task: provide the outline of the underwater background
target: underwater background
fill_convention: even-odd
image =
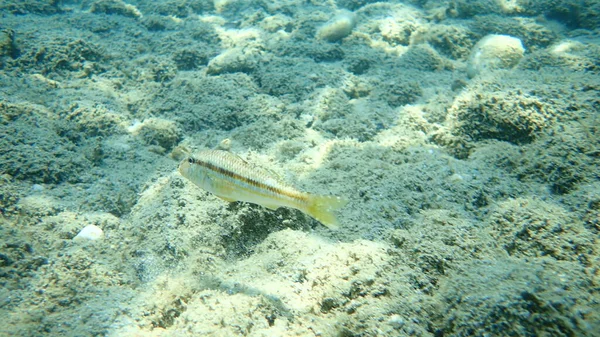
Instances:
[[[405,1],[325,0],[144,0],[0,0],[0,336],[544,336],[600,336],[600,0],[409,0]],[[192,184],[176,171],[181,159],[202,149],[225,149],[277,175],[301,191],[347,198],[350,202],[337,213],[341,228],[333,231],[304,213],[290,208],[269,209],[244,202],[228,203]]]

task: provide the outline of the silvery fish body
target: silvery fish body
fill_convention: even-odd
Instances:
[[[314,195],[299,191],[287,184],[274,174],[264,169],[248,163],[238,156],[227,151],[207,150],[185,159],[179,164],[179,172],[186,178],[203,189],[210,192],[227,201],[243,201],[258,204],[273,210],[282,207],[289,207],[297,209],[313,217],[330,228],[335,228],[339,225],[334,212],[347,204],[347,200],[338,197]]]

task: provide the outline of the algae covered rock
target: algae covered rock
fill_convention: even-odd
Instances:
[[[523,61],[519,64],[519,68],[538,71],[542,68],[546,67],[551,68],[561,68],[565,70],[580,72],[598,72],[600,69],[600,46],[592,43],[585,43],[578,41],[569,39],[565,39],[547,47],[547,48],[533,52],[524,57]]]
[[[557,260],[579,262],[585,265],[590,263],[594,255],[594,249],[593,236],[589,235],[584,226],[567,212],[564,208],[541,200],[519,198],[500,203],[492,213],[490,217],[491,227],[491,235],[495,239],[510,256],[531,258],[540,257],[550,257]]]
[[[0,161],[3,172],[18,180],[23,180],[35,183],[55,184],[65,182],[80,182],[82,172],[92,165],[78,151],[77,145],[64,135],[60,123],[48,117],[48,110],[32,104],[22,104],[0,103],[0,135]]]
[[[8,29],[0,31],[0,59],[6,56],[12,57],[15,56],[16,51],[16,47],[14,41],[15,31]]]
[[[253,71],[260,59],[261,55],[260,51],[256,48],[249,47],[249,48],[236,47],[225,51],[209,61],[207,69],[207,74],[213,75],[217,75],[225,73],[231,73],[240,72],[249,73]]]
[[[142,17],[141,13],[135,6],[128,4],[121,0],[96,0],[92,5],[89,12],[96,14],[103,14],[120,15],[120,16],[136,18]]]
[[[506,141],[517,144],[529,143],[544,130],[552,124],[553,116],[553,107],[538,97],[527,95],[519,90],[498,92],[487,92],[483,90],[479,92],[467,92],[458,98],[450,110],[450,114],[455,114],[456,122],[453,126],[455,133],[465,135],[471,140],[478,141],[488,139],[494,139]]]
[[[597,324],[597,305],[593,294],[582,290],[592,281],[583,267],[567,262],[547,261],[542,265],[525,260],[519,260],[511,258],[500,258],[492,260],[475,261],[441,285],[443,301],[447,313],[442,320],[440,331],[449,336],[535,336],[543,335],[554,336],[566,335],[571,336],[592,336]]]
[[[133,133],[138,134],[143,139],[146,144],[159,146],[166,150],[170,150],[181,138],[181,131],[177,126],[175,122],[159,118],[150,118],[132,128]]]

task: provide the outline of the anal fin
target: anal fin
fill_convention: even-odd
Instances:
[[[260,204],[263,206],[271,210],[275,210],[279,208],[280,207],[282,207],[278,205],[264,204]]]
[[[238,201],[238,200],[231,198],[217,195],[215,195],[219,198],[225,201],[230,202],[234,202]]]

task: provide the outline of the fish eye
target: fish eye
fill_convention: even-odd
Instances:
[[[194,159],[190,157],[189,159],[188,157],[188,161],[191,165],[192,164],[194,163]]]

